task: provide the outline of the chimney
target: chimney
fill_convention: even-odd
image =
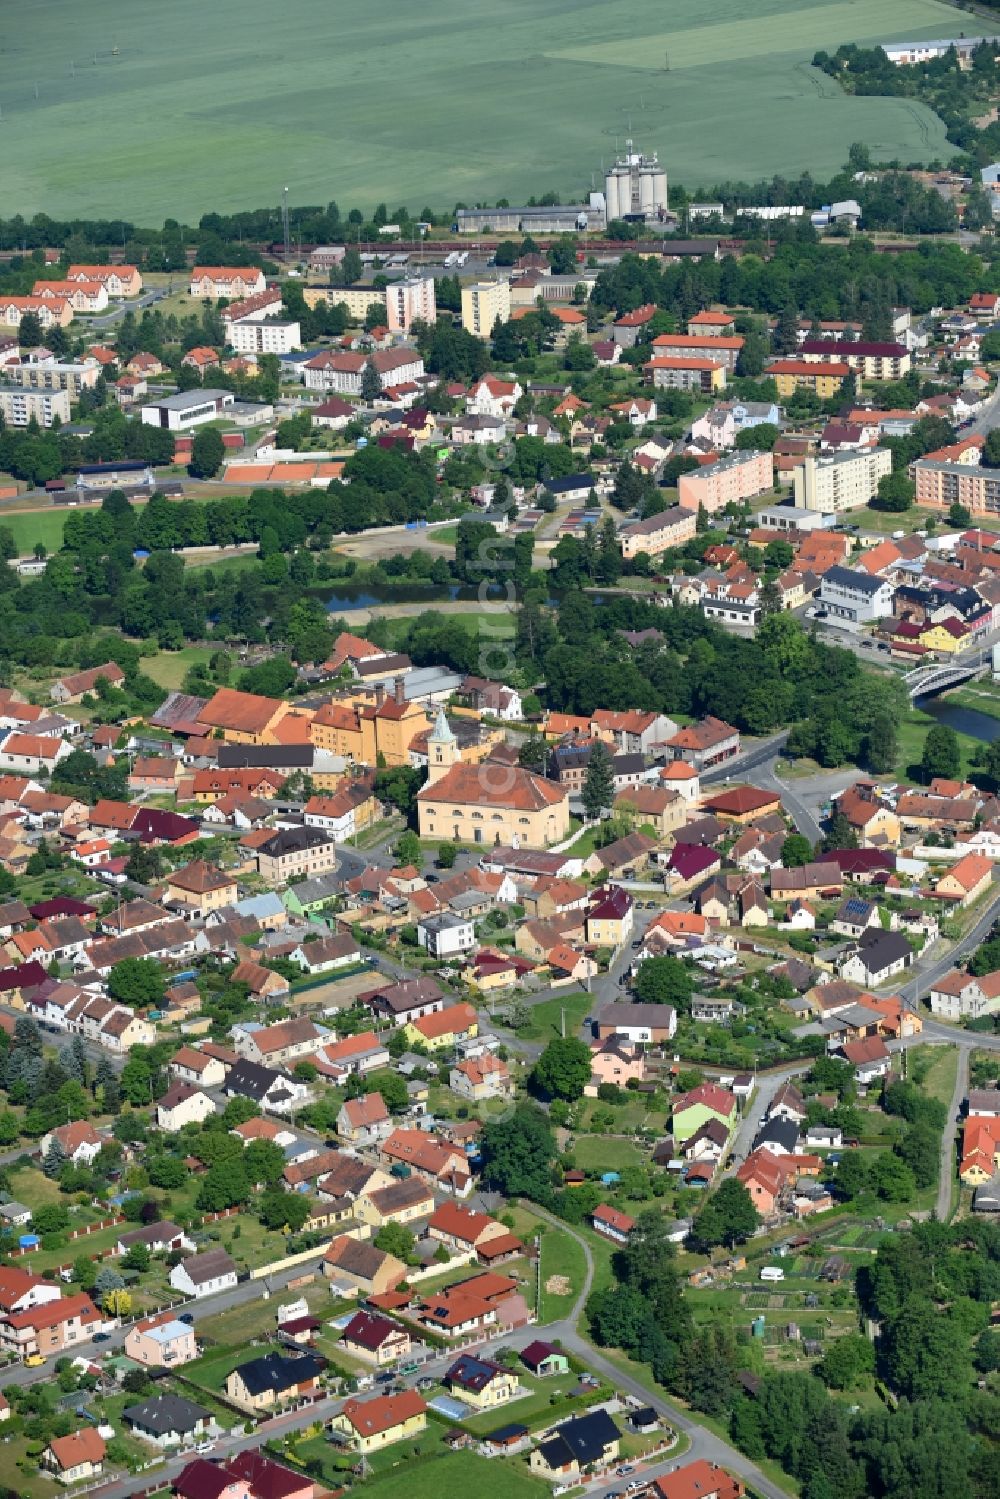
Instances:
[[[395,679],[394,690],[394,698],[396,703],[400,705],[404,704],[405,700],[404,689],[404,678],[401,676]]]
[[[377,683],[375,686],[375,705],[377,710],[382,705],[385,695],[384,687],[382,683]]]

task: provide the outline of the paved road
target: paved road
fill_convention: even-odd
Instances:
[[[765,1499],[787,1499],[787,1491],[778,1487],[736,1449],[698,1424],[696,1420],[605,1358],[576,1330],[592,1285],[594,1268],[591,1250],[586,1240],[563,1222],[534,1206],[533,1211],[575,1239],[583,1250],[586,1266],[584,1285],[569,1317],[544,1329],[548,1339],[556,1339],[619,1389],[652,1406],[666,1422],[690,1439],[690,1448],[683,1461],[703,1459],[720,1464],[738,1475]],[[667,1471],[674,1463],[662,1464],[662,1471]]]
[[[961,1109],[968,1090],[969,1077],[970,1049],[965,1047],[959,1051],[956,1081],[942,1138],[939,1174],[939,1184],[936,1202],[936,1216],[942,1222],[946,1222],[951,1218],[955,1171],[955,1138]]]
[[[744,1113],[731,1145],[725,1175],[732,1175],[749,1153],[753,1141],[762,1125],[766,1114],[779,1088],[786,1082],[807,1072],[812,1061],[787,1067],[775,1072],[757,1076],[754,1093],[749,1106]]]

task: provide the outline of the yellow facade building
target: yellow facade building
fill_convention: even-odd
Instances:
[[[489,761],[478,765],[460,763],[458,746],[442,709],[428,741],[428,781],[418,794],[418,825],[420,836],[486,845],[512,845],[530,848],[545,848],[569,836],[569,800],[567,790],[526,770]]]

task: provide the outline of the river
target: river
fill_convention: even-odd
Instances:
[[[947,725],[959,733],[990,743],[1000,738],[1000,719],[989,714],[972,709],[941,696],[922,701],[919,705],[922,710],[939,722]]]

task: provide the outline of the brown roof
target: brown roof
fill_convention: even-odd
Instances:
[[[54,1437],[48,1445],[60,1467],[65,1471],[84,1463],[98,1464],[103,1462],[105,1455],[105,1441],[94,1427],[85,1427],[64,1437]]]
[[[212,727],[252,734],[262,733],[282,706],[280,702],[274,699],[229,688],[219,688],[199,713],[199,722]]]
[[[167,882],[170,886],[195,894],[201,895],[235,885],[236,882],[232,874],[227,874],[203,860],[196,860],[169,875]]]
[[[509,808],[519,811],[536,811],[563,803],[567,795],[564,789],[524,769],[506,768],[500,778],[479,766],[456,764],[434,783],[424,786],[417,795],[419,799],[480,806]]]
[[[343,1408],[343,1414],[359,1436],[367,1437],[385,1432],[425,1412],[428,1406],[416,1390],[405,1390],[399,1394],[378,1396],[366,1400],[348,1399]]]

